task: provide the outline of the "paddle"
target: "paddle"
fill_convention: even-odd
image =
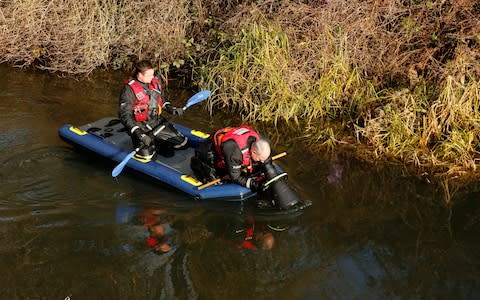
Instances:
[[[208,90],[204,90],[197,93],[188,99],[185,105],[182,109],[185,111],[190,107],[196,104],[205,100],[210,96],[211,92]],[[128,162],[142,147],[138,147],[130,153],[113,169],[112,173],[112,177],[117,177],[122,171]],[[153,135],[155,136],[167,126],[175,117],[174,117],[166,123],[161,126],[157,129],[154,129]]]
[[[227,175],[221,178],[218,178],[214,180],[199,186],[198,189],[199,190],[206,188],[221,182],[222,181],[226,180],[230,177]],[[287,153],[286,152],[282,152],[272,157],[272,160],[275,160],[282,157],[287,155]]]

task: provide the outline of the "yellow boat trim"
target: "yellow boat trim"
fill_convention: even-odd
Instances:
[[[151,161],[151,159],[149,159],[139,157],[135,156],[137,155],[133,156],[134,157],[132,158],[136,160],[143,163],[147,163]]]
[[[194,178],[188,175],[183,175],[182,174],[181,179],[184,181],[194,186],[198,186],[202,184],[203,183]]]
[[[191,134],[201,138],[205,139],[209,137],[209,134],[205,133],[201,131],[195,130],[191,130]]]
[[[71,129],[69,130],[77,134],[78,135],[86,135],[88,132],[85,131],[73,126],[72,126],[68,129]]]

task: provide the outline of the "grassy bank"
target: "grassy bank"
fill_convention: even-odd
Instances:
[[[480,46],[480,5],[474,1],[421,1],[407,0],[379,1],[341,0],[319,1],[177,1],[145,2],[97,0],[58,1],[22,0],[0,2],[0,61],[24,66],[31,65],[61,73],[88,74],[99,68],[128,69],[133,60],[145,58],[153,59],[166,77],[175,73],[188,77],[197,85],[215,91],[210,103],[211,110],[226,109],[240,113],[245,119],[275,123],[282,122],[298,126],[312,150],[337,149],[346,145],[355,146],[359,155],[372,159],[391,158],[425,169],[435,169],[438,173],[453,176],[476,174],[479,156]]]

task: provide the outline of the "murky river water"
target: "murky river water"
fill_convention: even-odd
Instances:
[[[175,191],[124,173],[115,181],[111,176],[112,165],[79,152],[60,140],[56,130],[65,123],[80,125],[108,116],[116,116],[117,99],[124,73],[95,74],[91,80],[64,79],[45,73],[0,66],[0,149],[1,153],[0,188],[0,299],[11,299],[115,299],[410,299],[478,299],[480,295],[480,258],[479,253],[480,211],[478,186],[456,195],[458,205],[449,210],[444,204],[444,194],[427,182],[410,177],[395,168],[380,170],[341,155],[331,159],[306,157],[301,144],[291,137],[276,142],[276,147],[289,153],[280,163],[303,198],[309,199],[314,203],[304,214],[293,219],[270,222],[257,220],[255,231],[271,231],[275,240],[273,250],[256,250],[238,249],[250,224],[240,205],[227,208],[195,202]],[[182,123],[208,132],[239,119],[218,115],[210,116],[201,106],[192,109],[182,117]],[[167,243],[172,249],[165,254],[159,254],[149,247],[147,226],[155,220],[163,222],[168,238],[153,243]],[[181,104],[191,94],[171,89],[171,99]]]

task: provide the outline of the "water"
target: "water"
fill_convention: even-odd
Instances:
[[[309,157],[300,143],[292,136],[274,137],[277,152],[287,149],[289,154],[279,162],[302,197],[314,202],[303,215],[287,220],[256,220],[255,232],[270,232],[275,237],[272,250],[252,250],[239,248],[250,225],[244,207],[198,203],[170,189],[125,173],[115,180],[111,176],[112,165],[79,152],[59,139],[57,129],[64,124],[81,125],[108,116],[116,115],[117,99],[124,73],[100,73],[87,80],[74,80],[32,70],[20,70],[0,65],[2,77],[0,92],[0,148],[2,153],[0,175],[0,299],[63,299],[68,296],[74,299],[189,299],[376,299],[380,298],[407,299],[440,298],[478,299],[480,295],[479,218],[478,187],[472,186],[454,195],[455,206],[451,209],[445,205],[443,190],[435,188],[427,181],[410,176],[397,167],[379,168],[355,160],[345,155],[318,157]],[[201,105],[190,109],[180,122],[207,132],[225,125],[237,125],[240,119],[219,113],[211,117]],[[167,234],[166,240],[153,240],[156,244],[166,242],[172,250],[160,255],[147,245],[147,225],[156,220],[163,224]],[[184,102],[191,93],[171,88],[171,97],[178,105]]]

